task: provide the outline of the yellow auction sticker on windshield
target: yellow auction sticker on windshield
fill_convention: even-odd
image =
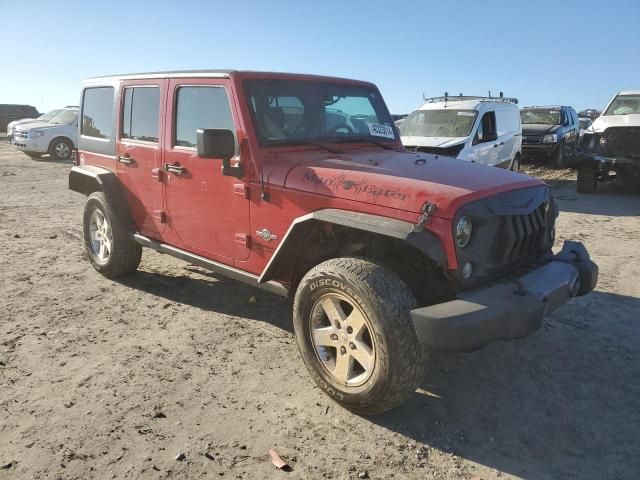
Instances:
[[[392,127],[383,124],[371,123],[367,123],[371,136],[375,136],[389,138],[394,139],[395,137]]]

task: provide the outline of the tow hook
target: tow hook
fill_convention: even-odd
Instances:
[[[427,223],[429,216],[435,212],[436,204],[425,202],[422,207],[422,213],[418,216],[417,221],[413,226],[412,229],[413,232],[418,232],[422,231],[423,227]]]

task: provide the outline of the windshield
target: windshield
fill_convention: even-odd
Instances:
[[[38,117],[38,120],[43,120],[41,121],[47,122],[49,121],[59,113],[63,110],[60,109],[56,109],[48,112]]]
[[[393,141],[397,140],[391,117],[379,93],[375,90],[361,86],[353,86],[336,83],[289,80],[245,80],[244,87],[257,135],[262,145],[290,145],[317,142],[324,143],[338,141],[362,140]]]
[[[61,125],[65,124],[69,124],[76,120],[78,116],[78,110],[62,110],[50,119],[48,123],[53,124],[57,124]]]
[[[618,95],[611,103],[604,115],[617,115],[640,114],[640,95]]]
[[[399,127],[402,136],[437,137],[467,137],[470,133],[474,123],[477,113],[475,110],[464,110],[443,109],[439,110],[418,110],[409,115]]]
[[[521,124],[537,124],[560,125],[561,121],[560,120],[561,113],[559,110],[539,109],[529,109],[525,110],[521,110]]]

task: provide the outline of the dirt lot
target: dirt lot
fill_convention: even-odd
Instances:
[[[495,344],[471,354],[436,355],[422,389],[403,407],[377,418],[360,418],[338,407],[314,387],[298,355],[292,333],[288,302],[153,252],[145,251],[139,274],[122,281],[109,281],[95,273],[83,256],[80,237],[83,196],[66,190],[68,164],[32,160],[1,142],[0,155],[0,479],[175,478],[427,478],[452,479],[521,477],[535,479],[589,478],[636,479],[640,470],[640,243],[640,195],[610,187],[596,196],[577,195],[573,173],[533,169],[534,173],[548,179],[561,206],[558,237],[584,240],[602,270],[597,291],[558,310],[538,333],[523,341]],[[274,447],[294,468],[288,473],[274,469],[266,455]]]

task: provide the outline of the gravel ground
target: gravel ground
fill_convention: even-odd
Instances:
[[[532,167],[531,172],[548,180],[561,207],[557,241],[567,238],[585,242],[602,271],[597,291],[556,311],[537,334],[520,341],[494,344],[471,354],[434,355],[424,386],[403,407],[377,418],[361,418],[341,409],[315,387],[302,364],[293,339],[289,302],[154,252],[145,251],[139,274],[114,282],[97,275],[84,257],[80,238],[83,197],[66,189],[68,165],[47,160],[33,161],[2,142],[0,152],[0,479],[175,478],[309,478],[436,479],[505,478],[557,479],[569,478],[636,479],[640,466],[640,360],[637,350],[640,339],[640,195],[608,186],[592,197],[575,193],[575,174]],[[293,468],[289,473],[274,469],[266,453],[273,447]]]

